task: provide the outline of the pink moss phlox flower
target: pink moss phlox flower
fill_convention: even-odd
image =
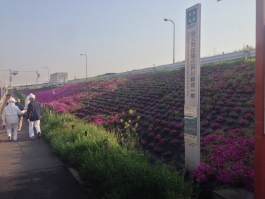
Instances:
[[[224,110],[224,112],[230,112],[231,110],[231,108],[225,107]]]
[[[218,112],[215,110],[214,110],[210,113],[213,115],[214,115]]]
[[[229,89],[225,92],[228,94],[233,94],[234,92],[234,90],[230,89]]]
[[[253,88],[249,86],[245,86],[244,89],[246,93],[250,93],[255,91],[254,90]]]
[[[142,145],[146,145],[147,143],[147,141],[142,139],[141,142]]]
[[[237,176],[235,172],[231,169],[224,168],[222,169],[218,169],[216,177],[217,181],[228,184],[230,184],[234,185],[237,181]]]
[[[217,110],[221,110],[221,106],[219,105],[217,106],[215,106],[216,111]]]
[[[179,135],[179,137],[183,138],[184,136],[184,132],[181,132]]]
[[[150,132],[149,134],[148,132],[148,137],[154,137],[155,136],[154,133]]]
[[[162,136],[161,135],[157,135],[153,138],[159,141],[161,138],[162,140]]]
[[[242,126],[247,126],[249,124],[248,120],[242,119],[239,121],[239,124]]]
[[[216,121],[213,125],[213,128],[220,128],[221,124],[217,122]]]
[[[168,151],[162,154],[164,156],[171,156],[173,153],[170,151]]]
[[[254,157],[253,153],[254,151],[254,137],[248,134],[245,134],[245,129],[232,129],[225,132],[221,130],[217,130],[210,134],[204,136],[201,141],[201,148],[203,152],[206,156],[205,157],[210,166],[213,168],[213,174],[218,182],[233,184],[240,182],[246,187],[250,190],[253,189],[253,178],[251,178],[252,174]],[[200,175],[203,181],[208,177],[205,173],[200,173],[196,175]]]
[[[155,152],[160,153],[164,150],[163,149],[158,147],[155,147],[154,150]]]
[[[173,146],[174,145],[178,144],[179,140],[177,139],[175,139],[170,142]]]
[[[92,119],[92,123],[96,125],[110,124],[117,123],[120,121],[120,117],[118,115],[114,115],[112,116],[106,117],[100,114],[96,114],[98,115],[94,115]]]
[[[183,124],[176,124],[174,127],[177,129],[182,129],[183,128]]]
[[[235,120],[231,118],[228,120],[227,119],[227,123],[231,124],[235,122]]]
[[[241,111],[241,108],[237,106],[234,108],[234,111],[239,112]]]
[[[209,126],[210,124],[208,120],[207,120],[203,122],[202,126]]]
[[[223,122],[224,120],[224,118],[220,116],[215,120],[218,122]]]
[[[166,143],[166,139],[165,138],[161,138],[159,141],[158,145],[162,146]]]
[[[191,175],[193,179],[197,179],[200,182],[206,182],[208,181],[208,177],[213,173],[211,166],[209,164],[202,162],[201,161],[200,165],[197,170],[193,171]]]
[[[170,130],[170,135],[172,136],[177,134],[177,131],[175,130]]]

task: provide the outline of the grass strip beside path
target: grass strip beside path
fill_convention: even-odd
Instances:
[[[60,156],[70,166],[78,170],[83,180],[89,184],[99,197],[104,198],[119,199],[117,198],[138,199],[158,198],[169,199],[188,199],[198,197],[194,193],[192,182],[184,181],[184,176],[168,166],[158,161],[150,160],[149,155],[143,153],[133,145],[129,146],[120,146],[114,133],[108,133],[103,128],[82,122],[77,120],[71,115],[57,115],[45,113],[42,122],[42,132],[44,136],[50,143],[54,153]],[[88,136],[85,136],[85,131],[88,131]],[[73,130],[71,125],[75,125]]]

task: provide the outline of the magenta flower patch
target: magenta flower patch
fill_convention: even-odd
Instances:
[[[81,119],[93,124],[103,126],[108,131],[115,131],[120,136],[135,135],[141,146],[150,153],[150,160],[162,158],[166,164],[176,160],[182,165],[184,164],[178,156],[184,153],[185,146],[184,139],[185,70],[173,70],[169,72],[165,71],[147,74],[141,74],[124,77],[105,79],[101,79],[66,85],[50,89],[36,90],[26,90],[22,92],[27,95],[32,92],[36,95],[36,99],[54,111],[61,113],[70,113]],[[253,162],[254,140],[253,136],[254,126],[254,97],[255,85],[253,81],[254,73],[254,64],[244,63],[238,64],[222,65],[201,68],[201,94],[200,99],[201,155],[202,159],[200,167],[192,173],[193,178],[201,182],[206,182],[210,179],[222,183],[242,186],[253,191]],[[118,137],[117,142],[121,145],[130,144],[129,140]]]

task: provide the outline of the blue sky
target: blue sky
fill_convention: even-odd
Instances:
[[[39,83],[48,81],[48,70],[42,67],[48,67],[50,74],[57,72],[68,72],[69,79],[86,77],[86,57],[79,54],[87,54],[87,68],[89,77],[111,72],[122,72],[137,69],[173,63],[173,23],[163,21],[167,18],[173,20],[176,26],[175,49],[175,61],[181,61],[185,59],[184,49],[185,41],[185,13],[186,9],[198,3],[202,5],[201,32],[201,57],[210,56],[223,52],[231,52],[237,49],[241,49],[245,45],[255,46],[255,0],[244,0],[238,1],[232,0],[203,0],[199,1],[189,0],[135,0],[131,1],[127,0],[74,0],[0,0],[0,28],[1,32],[0,43],[0,74],[0,80],[7,79],[8,73],[1,70],[34,71],[38,70],[40,74]],[[12,85],[36,83],[36,72],[20,72],[13,78]]]

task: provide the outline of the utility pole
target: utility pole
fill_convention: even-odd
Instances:
[[[36,71],[37,77],[37,86],[38,84],[38,79],[40,76],[38,72],[38,70]]]
[[[14,76],[18,74],[18,71],[12,71],[10,68],[9,71],[10,75],[9,82],[9,86],[11,89],[12,74]]]
[[[11,72],[11,68],[9,71],[10,75],[9,82],[9,86],[11,89],[11,83],[12,79]]]

